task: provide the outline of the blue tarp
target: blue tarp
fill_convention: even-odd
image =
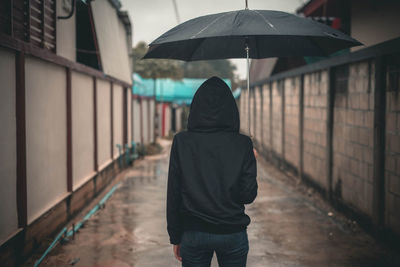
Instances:
[[[206,79],[201,79],[183,78],[182,80],[162,79],[145,79],[136,73],[134,73],[133,78],[133,94],[144,96],[154,96],[154,81],[156,84],[156,101],[173,102],[179,104],[190,104],[193,97],[195,93],[199,87]],[[235,98],[239,97],[240,93],[240,89],[236,89],[233,94]],[[231,83],[229,79],[224,79],[224,80],[231,89]]]

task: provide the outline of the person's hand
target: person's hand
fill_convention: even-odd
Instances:
[[[256,149],[254,147],[253,149],[254,155],[257,160],[258,154],[258,153]]]
[[[175,258],[179,261],[182,262],[182,257],[180,255],[180,249],[181,245],[180,244],[178,245],[173,245],[173,250]]]

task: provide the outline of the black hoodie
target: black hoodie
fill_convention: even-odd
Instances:
[[[215,233],[231,233],[245,230],[251,219],[245,214],[244,204],[252,203],[257,194],[258,185],[256,180],[257,170],[252,141],[248,136],[239,133],[240,124],[238,108],[231,92],[225,82],[216,77],[212,77],[203,83],[195,94],[190,109],[188,124],[188,131],[180,132],[174,136],[170,154],[167,197],[167,227],[171,244],[180,244],[183,231],[192,230]]]

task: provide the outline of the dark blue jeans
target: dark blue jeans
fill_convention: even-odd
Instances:
[[[240,232],[229,234],[215,234],[203,232],[191,231],[185,231],[182,237],[180,252],[182,259],[182,267],[195,267],[210,266],[214,251],[216,252],[218,263],[220,267],[230,266],[231,267],[242,267],[246,266],[247,256],[249,248],[247,232],[246,230]]]

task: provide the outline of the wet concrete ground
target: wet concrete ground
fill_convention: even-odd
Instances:
[[[353,223],[334,211],[315,194],[305,194],[291,178],[259,159],[258,164],[258,175],[259,189],[256,201],[245,208],[252,220],[248,230],[250,246],[247,266],[400,266],[399,253],[385,247],[366,234]],[[164,153],[135,162],[135,166],[125,172],[120,186],[106,204],[104,208],[94,215],[72,240],[55,248],[44,261],[43,266],[180,266],[173,255],[166,230],[165,207],[169,149],[169,141],[163,141]],[[35,255],[26,264],[30,265],[41,255]],[[212,266],[217,266],[214,254]]]

